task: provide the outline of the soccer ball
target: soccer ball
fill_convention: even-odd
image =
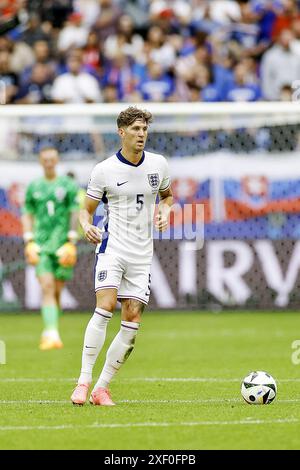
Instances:
[[[242,382],[241,387],[241,392],[242,396],[247,403],[252,404],[258,405],[263,404],[269,404],[275,399],[277,391],[277,386],[275,381],[273,377],[269,374],[263,371],[255,371],[247,375]]]

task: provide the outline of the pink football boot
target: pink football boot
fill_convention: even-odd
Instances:
[[[74,390],[71,397],[71,400],[74,405],[84,405],[86,402],[89,389],[89,384],[77,384],[77,385]]]
[[[115,406],[115,404],[112,400],[108,389],[101,387],[97,387],[92,393],[89,402],[94,405],[109,406]]]

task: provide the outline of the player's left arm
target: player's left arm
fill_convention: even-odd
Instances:
[[[159,192],[160,200],[158,208],[158,213],[155,220],[155,226],[156,230],[163,232],[164,231],[168,228],[169,222],[169,217],[172,205],[173,205],[173,196],[171,187],[170,187],[165,190]]]
[[[70,218],[69,229],[67,235],[67,242],[62,245],[56,252],[60,265],[64,267],[73,267],[77,260],[77,254],[76,243],[78,240],[78,233],[77,231],[79,216],[78,187],[72,184],[69,189],[68,194],[69,209],[70,213]]]

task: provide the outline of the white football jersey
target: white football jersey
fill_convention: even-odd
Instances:
[[[169,170],[167,160],[161,155],[144,151],[140,162],[136,165],[125,159],[119,150],[119,152],[95,166],[92,172],[87,191],[87,197],[106,203],[107,215],[104,223],[105,229],[101,243],[97,246],[96,253],[102,253],[113,254],[131,262],[144,264],[151,263],[153,252],[153,219],[158,192],[170,188]]]

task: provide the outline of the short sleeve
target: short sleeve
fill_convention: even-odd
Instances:
[[[91,176],[90,180],[88,184],[87,192],[87,196],[93,199],[100,201],[102,200],[102,197],[105,191],[105,185],[103,169],[102,169],[101,165],[96,165],[91,174]]]
[[[33,196],[33,188],[31,183],[26,190],[25,199],[24,205],[22,211],[23,214],[34,214],[35,210],[35,204]]]
[[[163,165],[162,180],[159,189],[159,191],[166,191],[170,186],[170,181],[169,166],[167,161],[164,157],[163,161]]]

